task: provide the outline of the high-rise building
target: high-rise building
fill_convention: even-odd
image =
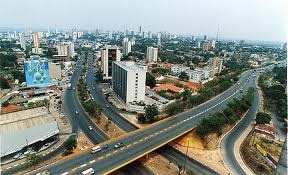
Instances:
[[[139,33],[138,33],[140,37],[142,34],[142,28],[143,27],[139,26]]]
[[[281,46],[281,50],[283,50],[283,51],[287,49],[287,42],[283,43]]]
[[[38,32],[36,33],[34,33],[33,36],[33,44],[34,48],[39,48],[40,46],[40,37]]]
[[[24,33],[20,34],[20,47],[25,50],[26,50],[26,42],[24,34],[22,34]]]
[[[128,62],[121,61],[117,62],[113,62],[112,73],[112,88],[113,90],[126,104],[130,102],[144,102],[145,98],[145,91],[146,73],[144,70],[136,65],[135,62],[128,61]]]
[[[218,57],[213,57],[215,58],[211,58],[209,61],[209,65],[211,68],[211,73],[213,77],[216,73],[217,74],[221,73],[223,66],[223,59],[222,59]]]
[[[129,40],[126,36],[124,39],[123,37],[122,48],[123,55],[129,55],[127,54],[131,52],[131,45],[132,45],[130,40],[129,42]]]
[[[151,47],[147,47],[147,52],[146,57],[148,62],[157,62],[158,56],[158,48]]]
[[[32,56],[31,55],[30,60],[24,62],[24,70],[26,79],[27,87],[37,86],[41,87],[50,85],[51,84],[50,73],[48,62],[46,58],[41,58],[38,56]]]
[[[58,43],[56,46],[58,54],[58,55],[62,55],[67,56],[71,58],[75,55],[74,48],[74,43],[72,42],[61,42],[63,43]]]
[[[74,43],[77,39],[77,32],[73,32],[72,35],[72,39]]]
[[[207,35],[204,35],[203,38],[204,41],[207,41]]]
[[[112,63],[115,61],[120,61],[121,56],[121,52],[119,48],[115,45],[106,45],[101,51],[101,69],[103,72],[103,79],[111,79],[112,75]]]

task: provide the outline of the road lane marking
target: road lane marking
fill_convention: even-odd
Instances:
[[[109,157],[111,154],[111,153],[109,153],[105,155],[107,156],[105,157]]]
[[[125,149],[124,147],[120,149],[121,151]]]
[[[80,166],[82,168],[86,166],[88,164],[84,164]]]
[[[102,156],[97,159],[100,160],[104,158],[104,156]]]
[[[11,167],[12,169],[11,165],[10,167],[7,167],[6,170],[10,169]]]
[[[17,164],[16,164],[12,166],[14,166],[15,167],[19,165]]]
[[[89,162],[91,164],[95,162],[97,160],[93,160]]]
[[[127,148],[131,146],[131,144],[129,144],[126,146]]]
[[[141,142],[144,140],[142,139],[138,140]]]
[[[74,168],[70,171],[73,172],[77,170],[77,168]]]
[[[64,172],[66,173],[62,173],[61,175],[68,175],[68,172]]]
[[[136,141],[133,143],[134,145],[138,143],[138,141]]]
[[[114,150],[116,151],[113,151],[113,155],[114,154],[118,152],[118,150]]]

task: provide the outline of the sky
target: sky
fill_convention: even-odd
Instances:
[[[287,10],[288,3],[284,0],[0,0],[1,4],[0,9],[0,27],[49,28],[74,28],[114,30],[131,30],[138,31],[141,24],[143,31],[150,31],[155,32],[162,31],[166,31],[170,33],[195,35],[198,36],[207,35],[211,37],[216,37],[218,25],[219,27],[219,38],[227,38],[251,40],[274,41],[278,41],[282,42],[287,41],[288,22],[287,17]]]

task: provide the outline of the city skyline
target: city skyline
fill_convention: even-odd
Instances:
[[[252,40],[278,41],[283,42],[287,40],[286,31],[287,27],[285,22],[286,18],[285,9],[286,2],[284,0],[268,1],[253,0],[251,1],[246,0],[230,2],[229,0],[221,0],[216,2],[209,0],[199,2],[186,0],[176,1],[169,1],[169,3],[163,0],[155,1],[150,0],[142,2],[137,2],[129,0],[119,1],[112,0],[106,1],[94,1],[90,0],[78,1],[75,0],[71,1],[65,0],[59,1],[53,0],[48,2],[31,0],[21,1],[12,0],[2,2],[2,7],[0,13],[1,16],[7,16],[0,21],[0,26],[5,27],[38,28],[59,28],[94,29],[98,28],[106,30],[131,30],[138,31],[141,25],[143,31],[153,31],[151,32],[164,31],[180,34],[197,35],[195,36],[207,35],[211,37],[216,37],[217,31],[219,25],[219,38],[227,38]]]

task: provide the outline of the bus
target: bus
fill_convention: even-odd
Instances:
[[[101,148],[98,144],[98,146],[91,148],[91,152],[92,154],[97,152],[101,151]]]
[[[95,173],[93,168],[90,168],[82,172],[82,175],[91,175]]]

